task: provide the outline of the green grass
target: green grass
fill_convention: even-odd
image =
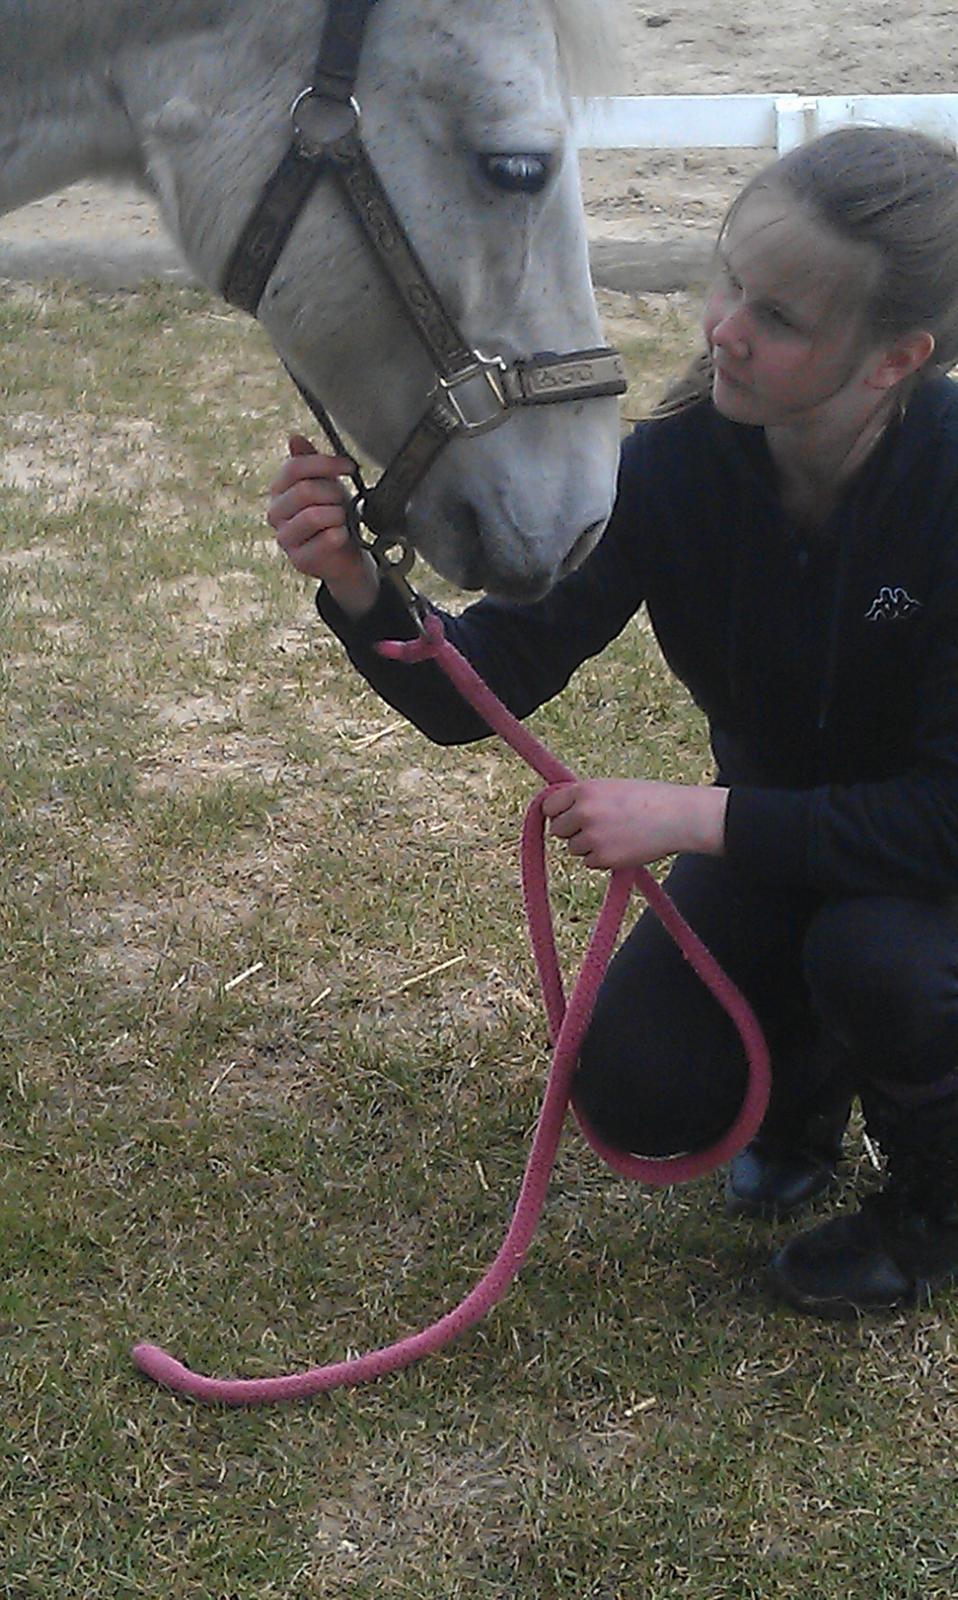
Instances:
[[[201,1369],[255,1375],[331,1361],[413,1331],[459,1300],[495,1254],[514,1202],[548,1061],[519,902],[514,841],[534,781],[497,745],[447,752],[426,746],[351,675],[313,617],[310,591],[277,558],[263,524],[264,486],[301,411],[258,331],[198,293],[159,290],[109,298],[62,289],[6,291],[0,305],[5,361],[0,391],[0,769],[2,1029],[0,1033],[0,1367],[0,1594],[8,1597],[419,1600],[790,1600],[952,1600],[956,1583],[958,1374],[950,1305],[857,1327],[819,1327],[772,1305],[763,1287],[764,1262],[779,1232],[726,1221],[716,1178],[662,1194],[623,1185],[570,1132],[562,1147],[542,1224],[522,1278],[486,1322],[443,1354],[382,1383],[292,1407],[233,1413],[199,1408],[146,1385],[128,1359],[135,1338],[155,1337]],[[534,723],[578,771],[699,778],[708,768],[700,720],[670,680],[644,627],[634,627]],[[637,394],[659,387],[692,336],[687,308],[616,300]],[[580,955],[602,884],[556,863],[555,896],[566,963]]]

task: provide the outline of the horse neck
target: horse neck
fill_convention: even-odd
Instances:
[[[0,213],[82,178],[105,176],[146,180],[140,140],[125,103],[122,70],[131,53],[159,51],[185,43],[200,31],[214,30],[243,7],[226,0],[152,0],[147,6],[132,0],[0,0]]]

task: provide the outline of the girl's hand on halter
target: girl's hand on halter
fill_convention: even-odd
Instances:
[[[652,781],[611,779],[579,781],[560,785],[545,796],[542,809],[551,822],[550,833],[568,841],[569,850],[592,869],[613,870],[645,866],[670,855],[687,852],[721,856],[724,852],[724,827],[728,790],[719,788],[691,786]]]
[[[322,454],[302,435],[292,435],[289,441],[290,454],[269,490],[268,523],[275,531],[278,544],[297,571],[322,581],[341,608],[355,620],[371,608],[378,596],[379,580],[372,560],[350,535],[346,519],[346,495],[341,479],[354,465],[346,458]]]

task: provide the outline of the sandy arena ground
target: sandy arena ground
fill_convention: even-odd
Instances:
[[[619,0],[618,48],[606,92],[625,94],[768,92],[829,93],[943,92],[958,89],[958,7],[939,0],[793,0],[770,21],[767,0],[740,0],[734,8],[716,0],[663,0],[656,10],[638,0]],[[718,219],[738,185],[765,157],[754,152],[647,152],[583,152],[583,184],[598,281],[612,287],[650,290],[680,287],[700,270]],[[176,280],[187,276],[149,200],[131,189],[82,184],[27,206],[0,220],[0,276],[92,276],[108,286],[124,286],[144,273]],[[629,250],[614,249],[625,240]]]

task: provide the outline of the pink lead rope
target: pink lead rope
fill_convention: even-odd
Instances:
[[[770,1085],[769,1055],[761,1030],[748,1004],[646,869],[613,872],[575,987],[567,1004],[558,962],[547,883],[542,790],[528,808],[522,836],[522,881],[530,932],[554,1050],[551,1069],[517,1204],[503,1244],[484,1276],[460,1304],[424,1330],[362,1356],[289,1375],[256,1379],[218,1379],[195,1373],[155,1344],[141,1343],[132,1350],[136,1367],[162,1385],[200,1400],[234,1406],[298,1399],[380,1378],[442,1348],[480,1320],[498,1302],[520,1269],[541,1214],[561,1133],[579,1051],[633,888],[637,887],[700,978],[732,1020],[741,1038],[749,1065],[748,1086],[737,1118],[718,1142],[709,1149],[660,1159],[629,1154],[606,1145],[575,1112],[588,1143],[615,1172],[659,1187],[683,1182],[724,1164],[756,1134],[765,1113]],[[380,654],[409,663],[433,658],[485,722],[551,785],[571,781],[574,775],[510,714],[446,638],[437,616],[429,615],[420,639],[380,644]]]

